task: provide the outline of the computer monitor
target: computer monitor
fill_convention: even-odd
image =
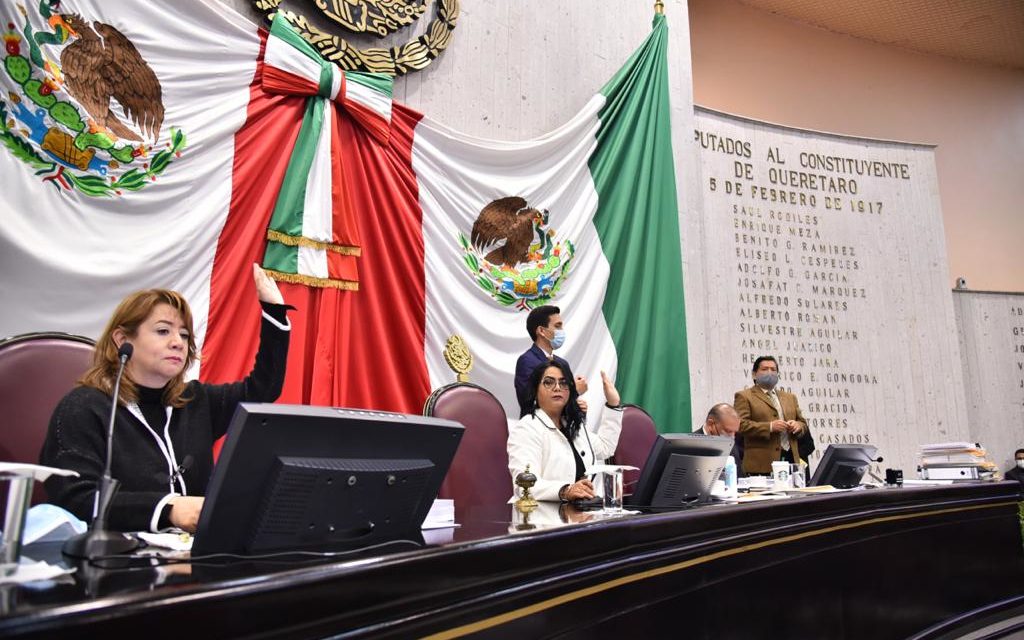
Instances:
[[[810,486],[831,485],[838,488],[848,488],[858,486],[870,465],[876,459],[877,449],[874,445],[841,444],[832,444],[827,447],[811,479]]]
[[[241,403],[233,416],[221,454],[209,484],[192,549],[193,556],[215,553],[254,554],[280,550],[351,549],[389,540],[415,537],[438,492],[462,436],[464,427],[453,421],[429,417],[352,409],[293,405]]]
[[[643,467],[634,492],[628,501],[630,505],[638,507],[666,508],[681,507],[708,501],[713,484],[719,477],[734,444],[734,438],[688,433],[658,435]]]

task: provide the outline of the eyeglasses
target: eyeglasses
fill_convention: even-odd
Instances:
[[[569,382],[564,378],[555,379],[551,377],[545,377],[542,381],[543,388],[550,390],[554,390],[558,388],[569,389]]]

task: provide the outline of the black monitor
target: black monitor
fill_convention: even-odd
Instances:
[[[719,477],[734,444],[734,438],[688,433],[658,435],[643,467],[634,492],[628,501],[631,506],[658,508],[677,508],[708,501],[713,484]]]
[[[462,436],[464,427],[453,421],[429,417],[363,410],[297,405],[241,403],[233,416],[221,454],[209,484],[192,549],[193,556],[215,553],[254,554],[278,550],[351,549],[389,540],[415,537],[438,492]]]
[[[826,449],[810,481],[810,486],[830,485],[839,488],[849,488],[858,486],[870,465],[876,459],[877,449],[874,445],[841,444],[831,444]]]

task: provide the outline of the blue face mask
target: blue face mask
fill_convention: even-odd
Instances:
[[[776,372],[768,372],[757,375],[755,382],[764,389],[773,389],[777,384],[779,380],[779,374]]]
[[[556,329],[553,337],[551,341],[552,350],[560,348],[564,344],[565,340],[565,333],[563,329]]]

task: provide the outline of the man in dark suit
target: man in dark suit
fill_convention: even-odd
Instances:
[[[1024,487],[1024,449],[1017,449],[1015,452],[1015,466],[1006,472],[1004,475],[1006,480],[1017,480]]]
[[[696,434],[719,436],[734,438],[738,432],[740,424],[740,418],[733,406],[727,403],[716,403],[708,412],[704,425],[692,432]],[[738,447],[735,443],[730,453],[739,466],[741,462],[741,455]]]
[[[551,305],[544,305],[532,309],[527,318],[527,330],[533,342],[533,346],[520,356],[516,364],[515,381],[516,396],[520,406],[521,416],[531,412],[534,407],[527,407],[525,399],[527,382],[534,369],[542,363],[554,360],[563,363],[571,372],[571,366],[565,360],[554,354],[554,350],[561,347],[565,339],[563,324],[559,308]],[[576,391],[581,395],[587,391],[587,382],[583,376],[575,376]],[[580,407],[586,412],[586,404],[581,398]]]
[[[814,442],[801,411],[795,395],[776,388],[779,380],[778,365],[774,357],[763,356],[756,359],[752,368],[753,386],[735,393],[734,406],[740,418],[740,431],[743,441],[743,472],[750,474],[771,474],[771,462],[783,460],[793,463],[805,462],[814,450]]]

